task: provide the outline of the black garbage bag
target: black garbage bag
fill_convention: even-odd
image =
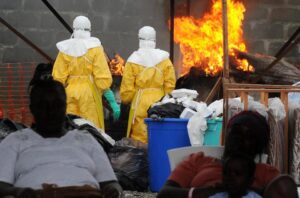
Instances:
[[[68,130],[79,129],[77,130],[85,131],[92,135],[103,148],[106,153],[110,150],[113,146],[96,128],[87,123],[80,125],[78,125],[72,120],[77,119],[82,119],[82,118],[76,115],[74,115],[68,114],[66,118],[66,124],[65,128]]]
[[[108,156],[111,162],[112,166],[120,184],[124,190],[137,191],[142,192],[148,190],[149,183],[148,176],[148,169],[147,150],[140,148],[128,146],[115,146],[109,151]]]
[[[20,123],[17,123],[7,118],[3,118],[5,119],[0,119],[0,141],[2,141],[5,137],[11,133],[22,129],[27,128],[26,126]]]
[[[180,104],[169,103],[165,103],[167,104],[158,105],[148,109],[147,114],[148,112],[148,117],[156,119],[165,118],[179,118],[180,116],[180,115],[185,108],[185,107]]]

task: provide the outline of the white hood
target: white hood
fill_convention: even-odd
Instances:
[[[77,38],[72,38],[62,41],[58,42],[56,45],[59,51],[70,56],[77,57],[84,56],[82,55],[86,54],[89,49],[102,46],[101,45],[101,43],[99,39],[94,37],[91,37],[83,39]]]
[[[165,60],[169,58],[169,53],[163,50],[158,49],[144,48],[140,48],[140,49],[136,51],[131,54],[127,61],[128,62],[140,65],[147,67],[152,67]]]
[[[156,46],[156,42],[154,41],[148,40],[144,40],[140,39],[139,42],[139,47],[140,49],[144,48],[151,49],[155,49]]]

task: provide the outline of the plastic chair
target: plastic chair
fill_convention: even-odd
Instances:
[[[223,153],[224,147],[222,146],[190,146],[186,147],[183,147],[172,149],[167,150],[168,158],[169,158],[170,166],[171,171],[183,160],[189,156],[190,154],[198,152],[202,152],[207,156],[215,157],[216,158],[221,159]]]
[[[167,150],[170,166],[172,172],[177,165],[191,154],[193,153],[202,152],[207,156],[213,157],[218,159],[222,159],[221,158],[223,154],[224,148],[223,146],[190,146],[186,147],[183,147],[171,149]],[[267,154],[263,154],[260,156],[256,156],[255,161],[257,163],[267,163],[268,156]]]

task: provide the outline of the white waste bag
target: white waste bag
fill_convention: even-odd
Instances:
[[[259,102],[252,100],[254,101],[250,100],[249,99],[249,103],[248,110],[252,111],[256,111],[257,112],[263,116],[267,119],[268,119],[267,108],[267,107]]]
[[[207,129],[207,123],[206,119],[201,113],[197,112],[195,115],[190,118],[187,126],[189,139],[192,146],[202,146],[204,142],[204,134]]]
[[[210,117],[213,113],[211,109],[208,108],[206,103],[202,102],[199,103],[198,101],[196,108],[197,112],[201,113],[203,116],[203,117],[207,118],[205,117]]]
[[[196,114],[196,111],[193,111],[193,110],[189,108],[185,108],[181,114],[180,113],[180,118],[185,119],[189,119]]]
[[[197,98],[198,94],[199,93],[195,90],[185,89],[176,89],[178,90],[173,90],[171,93],[171,95],[175,98],[181,98],[185,96],[189,97],[193,99]]]
[[[208,107],[208,109],[209,109],[213,112],[212,115],[213,118],[220,116],[222,113],[223,115],[223,99],[219,99],[221,100],[217,100],[211,103]]]
[[[286,116],[286,114],[284,106],[281,100],[279,99],[281,98],[276,97],[274,98],[269,98],[268,101],[268,107],[270,110],[271,108],[274,114],[274,117],[276,121],[279,121],[285,118]]]

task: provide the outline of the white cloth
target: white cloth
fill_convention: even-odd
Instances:
[[[0,181],[12,184],[17,187],[29,187],[35,189],[41,189],[43,183],[56,184],[60,187],[69,186],[78,186],[89,185],[99,189],[99,182],[117,180],[106,154],[101,146],[91,135],[77,130],[70,131],[61,138],[44,138],[31,129],[25,129],[11,134],[4,139],[0,144]]]
[[[91,37],[91,32],[89,31],[87,31],[79,29],[80,30],[74,30],[71,38],[74,37],[72,38],[79,39],[87,39]]]
[[[261,198],[263,197],[253,191],[249,191],[247,195],[246,195],[241,198]],[[218,193],[214,195],[209,197],[210,198],[227,198],[229,197],[227,192],[220,192],[222,193]]]
[[[91,38],[82,39],[76,38],[72,38],[58,42],[56,45],[59,51],[70,56],[77,57],[84,56],[82,55],[86,54],[89,49],[102,46],[101,45],[101,41],[98,38],[94,37],[89,37]]]
[[[157,49],[145,48],[141,48],[131,54],[127,61],[128,62],[129,62],[147,67],[152,67],[165,60],[169,58],[169,53],[163,50]]]

